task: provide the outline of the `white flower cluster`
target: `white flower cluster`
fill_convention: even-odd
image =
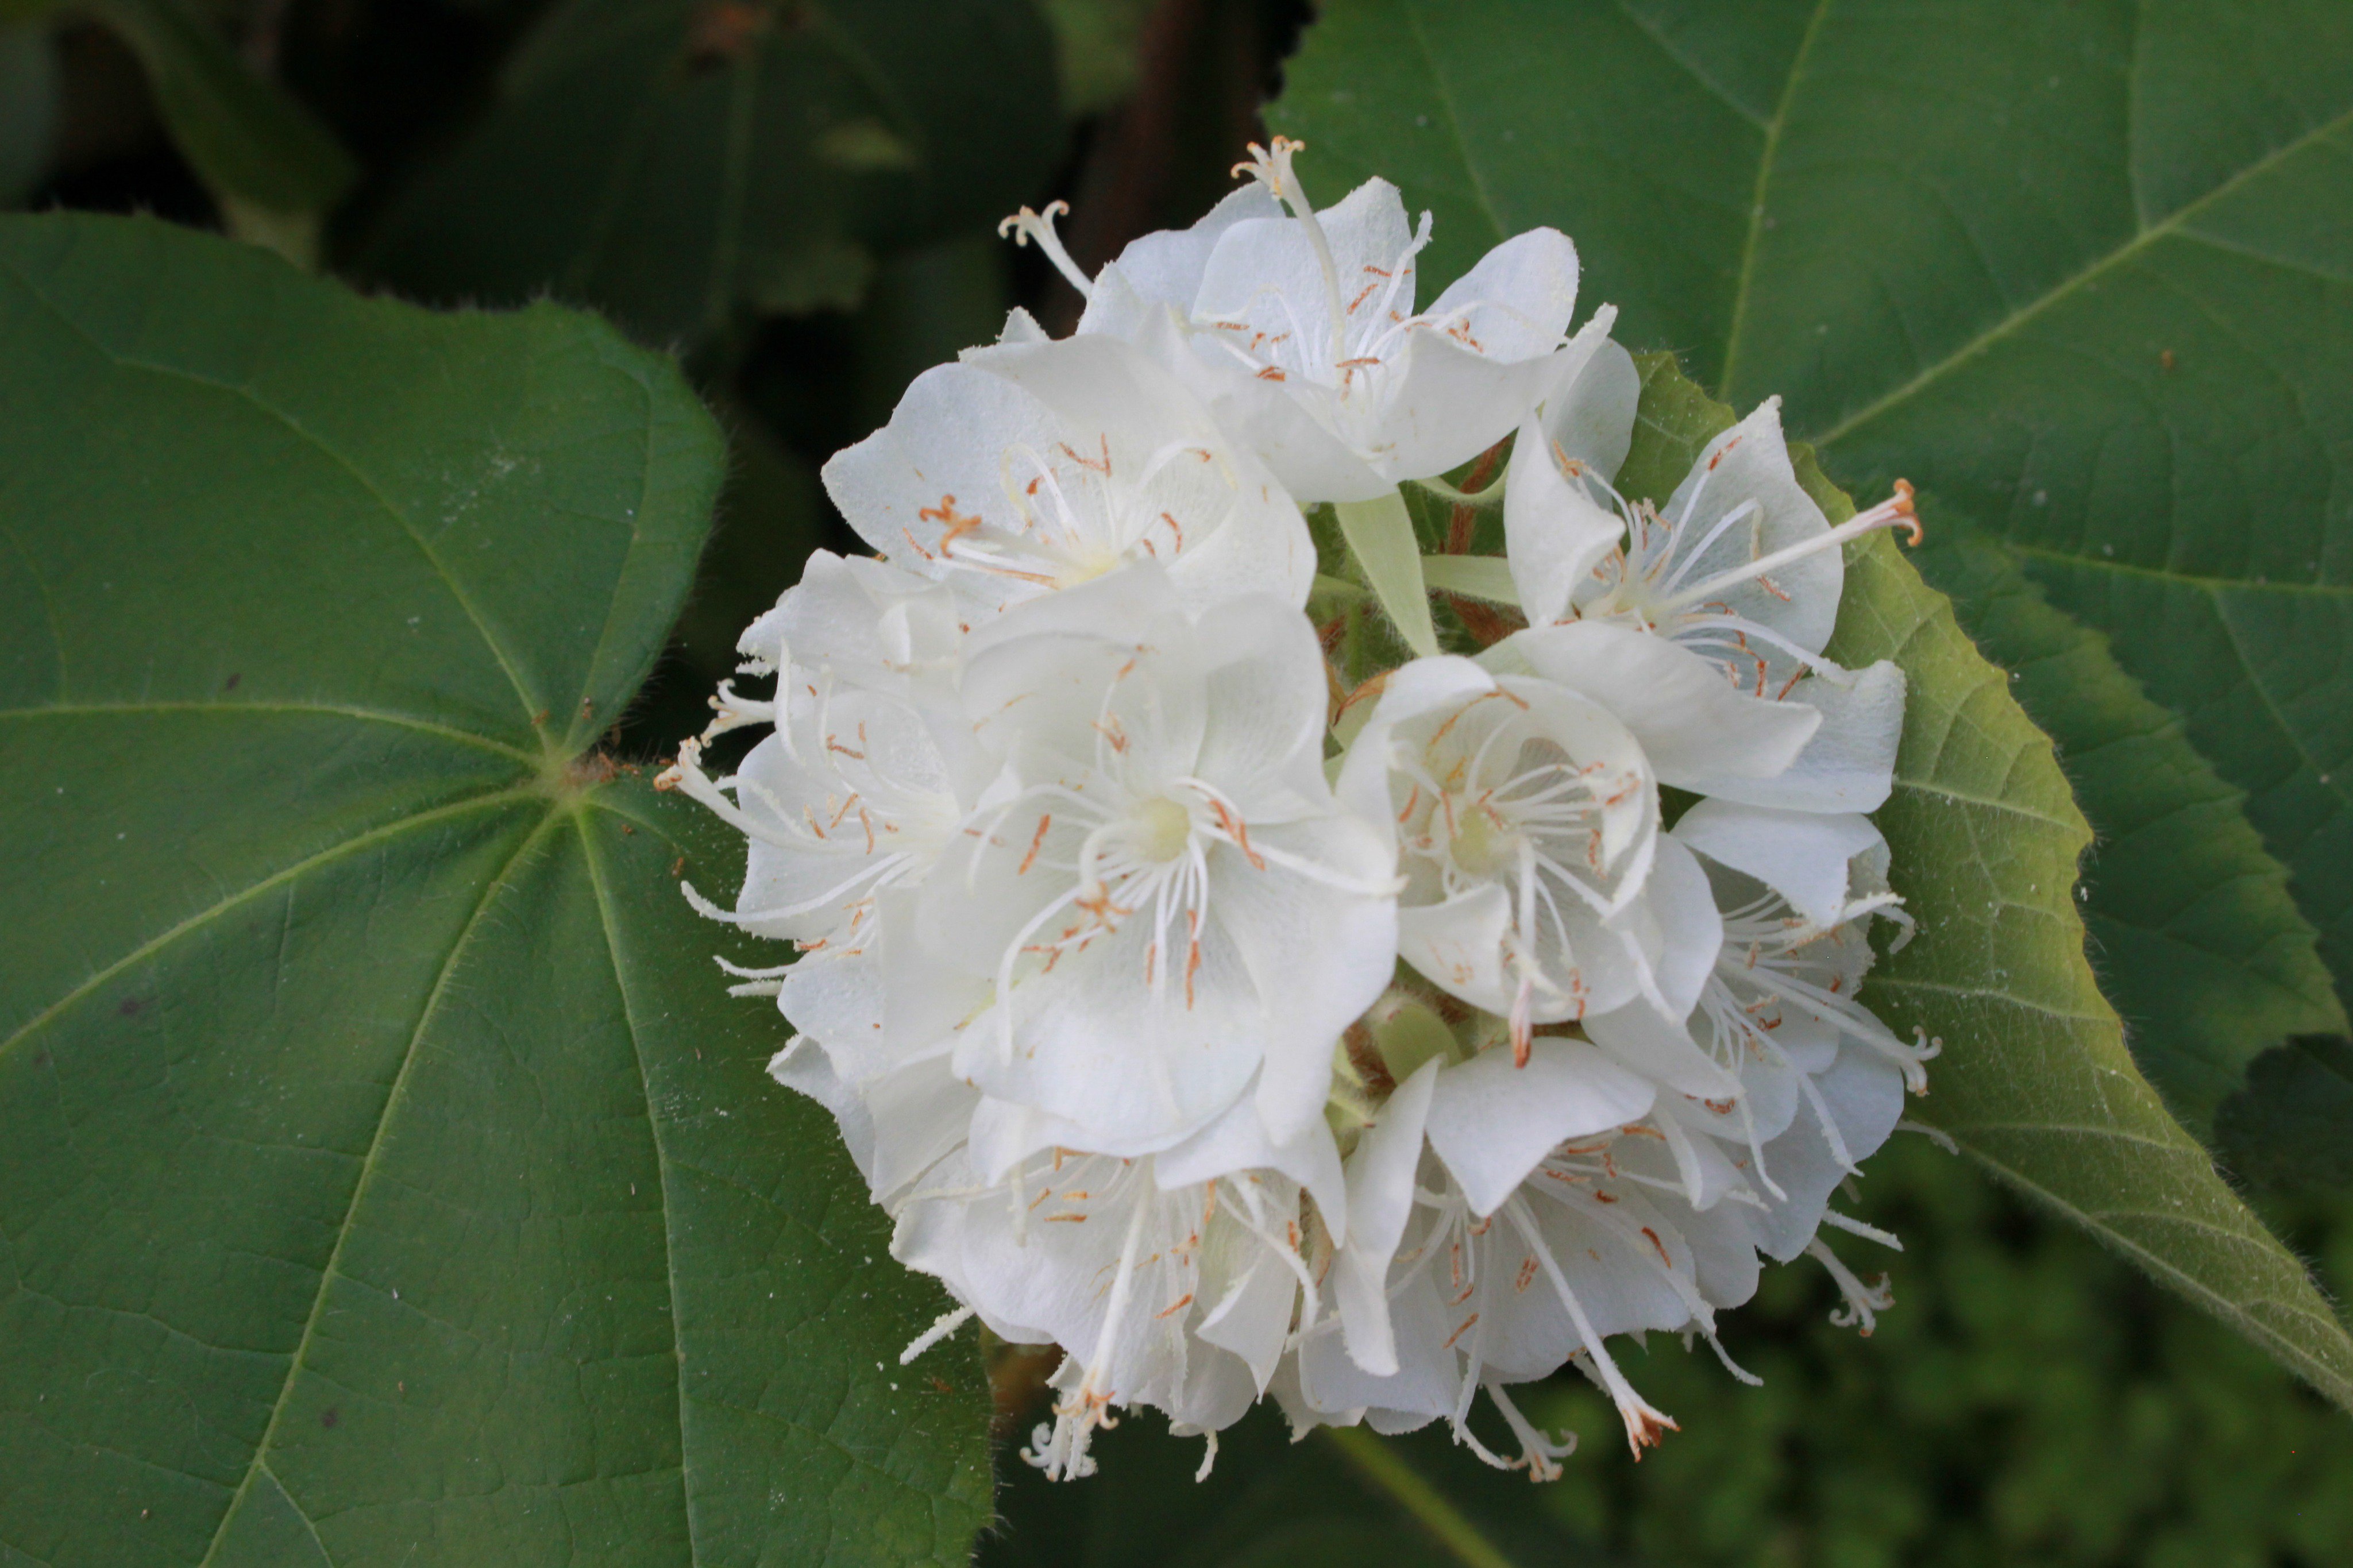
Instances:
[[[1821,1258],[1863,1326],[1883,1304],[1815,1238],[1821,1222],[1893,1244],[1825,1207],[1831,1189],[1887,1136],[1931,1047],[1901,1042],[1856,1000],[1874,917],[1904,926],[1871,812],[1887,796],[1905,689],[1892,664],[1848,671],[1822,657],[1841,599],[1842,541],[1910,520],[1908,494],[1835,529],[1795,479],[1771,402],[1711,443],[1664,508],[1623,500],[1609,482],[1629,449],[1639,380],[1604,311],[1574,338],[1575,249],[1546,228],[1504,243],[1425,310],[1416,308],[1415,257],[1429,238],[1382,180],[1314,211],[1280,140],[1246,168],[1254,178],[1189,230],[1147,236],[1090,279],[1068,262],[1046,217],[1018,217],[1089,300],[1076,335],[1054,342],[1018,311],[1002,340],[916,379],[886,427],[827,465],[828,491],[878,558],[818,555],[741,646],[772,700],[720,689],[718,719],[664,776],[746,835],[749,869],[733,908],[696,907],[802,954],[735,987],[776,997],[797,1032],[771,1070],[830,1109],[908,1263],[963,1302],[910,1356],[975,1313],[1004,1340],[1063,1347],[1054,1414],[1028,1457],[1057,1478],[1090,1474],[1089,1436],[1121,1406],[1151,1405],[1208,1439],[1271,1391],[1293,1420],[1402,1431],[1439,1418],[1494,1463],[1469,1419],[1483,1388],[1537,1478],[1567,1448],[1524,1419],[1505,1389],[1575,1363],[1616,1401],[1637,1454],[1671,1423],[1632,1390],[1605,1342],[1662,1330],[1716,1342],[1715,1314],[1753,1293],[1761,1258]],[[1305,611],[1319,565],[1302,505],[1365,506],[1456,468],[1516,434],[1501,497],[1512,591],[1530,624],[1474,656],[1424,656],[1345,689]],[[772,726],[727,777],[703,772],[703,743],[745,724]]]

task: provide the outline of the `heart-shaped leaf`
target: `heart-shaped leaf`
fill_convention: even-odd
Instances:
[[[439,317],[308,279],[263,253],[145,221],[54,217],[0,221],[0,873],[25,914],[0,956],[0,1558],[59,1564],[904,1563],[957,1559],[989,1503],[977,1374],[952,1362],[904,1373],[893,1354],[939,1308],[935,1289],[902,1273],[824,1114],[765,1079],[779,1021],[725,996],[708,956],[725,934],[686,910],[673,879],[735,879],[726,837],[592,749],[650,668],[692,571],[722,469],[719,435],[671,366],[564,309]]]

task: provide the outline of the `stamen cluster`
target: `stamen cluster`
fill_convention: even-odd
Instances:
[[[720,688],[714,721],[660,780],[716,811],[748,840],[746,878],[729,908],[686,889],[702,912],[798,950],[791,963],[732,973],[737,994],[774,996],[797,1031],[770,1070],[830,1109],[907,1265],[939,1279],[958,1302],[908,1359],[976,1316],[1003,1340],[1061,1347],[1054,1407],[1026,1455],[1058,1479],[1092,1473],[1091,1435],[1141,1405],[1209,1439],[1271,1393],[1298,1427],[1364,1422],[1389,1433],[1440,1420],[1490,1461],[1551,1478],[1570,1444],[1536,1429],[1507,1391],[1573,1363],[1614,1399],[1637,1456],[1674,1423],[1635,1393],[1607,1343],[1656,1329],[1720,1346],[1715,1315],[1753,1293],[1762,1259],[1822,1259],[1864,1332],[1886,1304],[1817,1238],[1822,1223],[1894,1246],[1827,1199],[1890,1132],[1935,1044],[1901,1041],[1858,1001],[1875,921],[1910,935],[1870,813],[1888,795],[1905,692],[1900,671],[1830,662],[1847,540],[1912,521],[1908,492],[1834,529],[1796,480],[1771,402],[1711,443],[1664,505],[1627,501],[1610,483],[1630,441],[1638,380],[1604,310],[1572,338],[1576,251],[1550,229],[1517,236],[1418,313],[1413,264],[1429,237],[1382,180],[1314,209],[1280,139],[1242,167],[1251,180],[1190,230],[1148,236],[1090,279],[1061,250],[1049,213],[1015,217],[1088,299],[1077,333],[1052,341],[1018,311],[1000,340],[918,377],[885,428],[831,459],[824,481],[873,557],[818,554],[741,647],[766,698]],[[1474,507],[1499,500],[1521,629],[1343,680],[1306,609],[1320,567],[1303,508],[1327,503],[1370,530],[1414,483]],[[1511,440],[1499,491],[1464,498],[1440,477]],[[765,731],[730,771],[706,771],[706,748],[747,726]],[[1482,1389],[1512,1441],[1492,1447],[1471,1419]],[[1321,563],[1327,579],[1394,581],[1369,560]]]

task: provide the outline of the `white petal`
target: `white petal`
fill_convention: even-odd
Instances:
[[[1223,426],[1240,433],[1295,500],[1303,504],[1374,500],[1395,489],[1394,479],[1335,433],[1337,399],[1331,389],[1286,373],[1283,378],[1254,376],[1239,368],[1220,366],[1211,405]]]
[[[1765,1146],[1766,1168],[1788,1198],[1762,1213],[1744,1208],[1744,1216],[1760,1249],[1784,1263],[1795,1258],[1813,1236],[1831,1193],[1848,1173],[1834,1158],[1813,1106],[1802,1103],[1787,1130]],[[1829,1070],[1813,1080],[1853,1161],[1862,1161],[1883,1142],[1903,1113],[1903,1074],[1893,1062],[1867,1046],[1850,1042]]]
[[[1313,626],[1294,607],[1275,599],[1253,595],[1229,602],[1204,615],[1198,625],[1200,642],[1215,662],[1207,674],[1206,720],[1196,764],[1200,776],[1219,780],[1220,788],[1244,801],[1276,791],[1298,795],[1305,804],[1321,805],[1331,799],[1321,764],[1329,688],[1324,655]]]
[[[882,1190],[875,1184],[874,1159],[875,1125],[862,1098],[843,1081],[822,1049],[810,1036],[797,1035],[769,1061],[767,1070],[775,1081],[818,1101],[834,1116],[845,1146],[879,1202]]]
[[[1391,1264],[1412,1211],[1414,1183],[1421,1154],[1426,1119],[1440,1064],[1433,1058],[1397,1088],[1351,1153],[1347,1165],[1348,1210],[1342,1244],[1332,1269],[1335,1300],[1348,1352],[1360,1367],[1379,1377],[1399,1371],[1388,1309],[1387,1286]]]
[[[826,489],[849,522],[872,548],[924,576],[941,575],[938,550],[950,514],[979,517],[993,527],[1018,532],[1023,524],[1004,484],[999,456],[1008,447],[1025,447],[1044,453],[1064,436],[1063,425],[1034,396],[1004,378],[965,364],[950,363],[926,371],[909,386],[884,428],[835,455],[821,470]]]
[[[1388,674],[1369,715],[1348,747],[1335,790],[1344,803],[1364,820],[1388,825],[1393,837],[1395,806],[1390,798],[1391,735],[1398,724],[1466,701],[1495,689],[1494,678],[1470,659],[1456,655],[1416,659]]]
[[[1585,485],[1569,478],[1563,470],[1538,420],[1533,415],[1522,425],[1511,458],[1504,508],[1507,558],[1521,606],[1531,626],[1547,626],[1566,617],[1573,591],[1589,577],[1595,566],[1625,539],[1625,525],[1617,513],[1598,503]]]
[[[1186,229],[1155,231],[1132,241],[1095,280],[1099,295],[1115,269],[1120,285],[1140,300],[1174,306],[1181,312],[1189,313],[1200,290],[1204,270],[1219,239],[1237,223],[1250,219],[1277,219],[1282,215],[1280,202],[1260,183],[1250,182],[1229,193],[1201,218]],[[1077,326],[1080,333],[1116,330],[1092,300]]]
[[[1678,822],[1672,835],[1685,846],[1716,862],[1743,872],[1784,896],[1799,915],[1825,929],[1840,921],[1849,898],[1849,860],[1884,842],[1875,828],[1861,814],[1821,814],[1744,805],[1722,799],[1705,799],[1693,805]]]
[[[1670,1022],[1646,1002],[1638,1001],[1607,1013],[1588,1016],[1584,1029],[1594,1043],[1624,1066],[1681,1096],[1722,1102],[1736,1100],[1742,1089],[1741,1079],[1720,1066],[1694,1040],[1684,1022]],[[1704,1128],[1713,1135],[1722,1130],[1709,1122]]]
[[[1630,353],[1607,334],[1615,322],[1615,309],[1605,305],[1561,353],[1561,379],[1546,395],[1541,417],[1544,434],[1561,454],[1605,479],[1614,479],[1630,448],[1641,379]],[[1572,357],[1579,342],[1599,331],[1599,337],[1581,362]]]
[[[1554,369],[1544,356],[1499,363],[1437,330],[1418,325],[1407,332],[1405,342],[1388,356],[1381,411],[1367,445],[1377,469],[1392,482],[1440,475],[1471,460],[1511,433],[1545,394]]]
[[[1765,555],[1825,535],[1831,527],[1820,508],[1796,481],[1780,422],[1778,398],[1769,398],[1739,423],[1713,440],[1661,511],[1677,529],[1677,570],[1683,569],[1686,552],[1705,540],[1726,515],[1754,501],[1749,517],[1723,531],[1683,575],[1688,586]],[[1715,600],[1810,651],[1820,651],[1833,630],[1844,577],[1841,551],[1831,547],[1771,573],[1778,595],[1752,580],[1715,595]],[[1777,672],[1768,678],[1778,686],[1786,676]]]
[[[1191,1137],[1155,1157],[1155,1179],[1166,1191],[1255,1169],[1276,1170],[1310,1192],[1335,1234],[1345,1234],[1349,1189],[1331,1130],[1320,1118],[1288,1140],[1278,1141],[1270,1133],[1251,1100],[1245,1096],[1234,1108]]]
[[[1614,713],[1641,742],[1662,784],[1709,793],[1721,779],[1772,779],[1789,768],[1823,721],[1800,702],[1760,700],[1735,690],[1708,661],[1666,640],[1619,626],[1588,620],[1517,632],[1481,661],[1493,668],[1516,657],[1537,673],[1591,699]]]
[[[965,1141],[980,1096],[951,1072],[944,1058],[934,1058],[870,1080],[860,1089],[875,1131],[873,1165],[867,1173],[877,1202],[892,1210],[918,1179]]]
[[[1411,242],[1412,231],[1399,192],[1389,181],[1377,177],[1365,181],[1340,200],[1317,213],[1338,272],[1344,305],[1357,299],[1373,282],[1388,283],[1388,274]],[[1401,284],[1390,307],[1410,316],[1414,300],[1410,278]],[[1369,301],[1357,310],[1370,309]]]
[[[1280,1359],[1298,1298],[1298,1281],[1281,1259],[1261,1249],[1245,1273],[1230,1282],[1223,1293],[1208,1300],[1208,1310],[1194,1331],[1201,1341],[1238,1356],[1250,1370],[1255,1394],[1263,1394]]]
[[[1400,1412],[1406,1417],[1383,1428],[1400,1431],[1452,1411],[1460,1376],[1457,1352],[1447,1342],[1454,1328],[1426,1270],[1408,1282],[1389,1306],[1398,1371],[1380,1376],[1363,1369],[1349,1352],[1342,1332],[1327,1328],[1306,1337],[1297,1354],[1302,1399],[1312,1410],[1346,1426],[1369,1407]]]
[[[1783,706],[1807,705],[1821,713],[1820,727],[1787,769],[1771,775],[1721,773],[1704,775],[1686,787],[1748,805],[1828,813],[1865,813],[1876,810],[1888,797],[1902,728],[1906,684],[1902,669],[1884,659],[1847,678],[1814,676],[1799,681]]]
[[[1573,243],[1557,230],[1541,227],[1519,233],[1493,247],[1467,273],[1444,290],[1427,313],[1453,335],[1499,364],[1548,355],[1559,343],[1574,310],[1578,281],[1578,261]]]
[[[1553,1148],[1568,1140],[1612,1129],[1638,1119],[1650,1110],[1654,1092],[1651,1083],[1619,1066],[1590,1044],[1539,1036],[1525,1068],[1514,1067],[1509,1050],[1493,1050],[1440,1072],[1427,1122],[1430,1142],[1461,1187],[1474,1213],[1487,1215],[1504,1202]]]
[[[1662,839],[1643,893],[1649,914],[1659,932],[1662,944],[1651,963],[1652,992],[1663,1017],[1679,1020],[1690,1016],[1714,967],[1725,939],[1723,922],[1705,871],[1683,846],[1671,837]]]

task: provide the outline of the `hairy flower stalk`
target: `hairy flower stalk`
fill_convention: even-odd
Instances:
[[[1431,232],[1381,180],[1319,207],[1281,137],[1236,168],[1246,183],[1191,229],[1145,236],[1091,279],[1055,233],[1061,203],[1018,213],[1000,231],[1040,248],[1087,302],[1076,335],[1053,341],[1017,311],[1001,340],[917,377],[885,427],[826,465],[827,487],[874,557],[813,556],[799,584],[744,633],[743,670],[662,778],[744,836],[748,869],[729,907],[687,887],[696,910],[788,947],[768,966],[722,964],[738,994],[772,997],[793,1030],[771,1074],[827,1106],[907,1266],[939,1280],[954,1304],[906,1347],[913,1361],[976,1319],[1001,1338],[1064,1352],[1024,1458],[1058,1481],[1094,1472],[1096,1436],[1144,1406],[1207,1441],[1269,1394],[1295,1425],[1445,1426],[1484,1460],[1550,1479],[1576,1444],[1529,1418],[1521,1387],[1576,1367],[1611,1399],[1637,1458],[1677,1426],[1630,1378],[1618,1337],[1662,1331],[1706,1346],[1740,1380],[1719,1327],[1771,1261],[1819,1260],[1863,1333],[1893,1302],[1820,1239],[1824,1226],[1891,1247],[1894,1238],[1828,1205],[1893,1129],[1939,1043],[1899,1038],[1862,999],[1877,926],[1912,935],[1872,813],[1888,797],[1905,690],[1893,664],[1848,670],[1826,658],[1852,542],[1916,522],[1910,490],[1835,526],[1799,482],[1770,401],[1708,444],[1663,504],[1620,493],[1641,382],[1601,309],[1572,337],[1576,252],[1549,229],[1508,239],[1423,310],[1415,275]],[[1399,483],[1419,481],[1470,508],[1502,502],[1507,572],[1528,627],[1441,652]],[[1303,610],[1320,572],[1368,584],[1417,658],[1388,669],[1335,667]],[[1503,479],[1467,498],[1441,478],[1517,432]],[[1301,504],[1332,502],[1350,561],[1319,563]]]

